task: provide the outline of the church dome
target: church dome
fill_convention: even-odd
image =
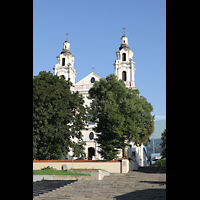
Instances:
[[[131,49],[130,48],[128,44],[128,37],[125,36],[125,33],[121,38],[121,47],[120,45],[119,50],[123,49],[123,48],[127,49]]]
[[[68,54],[72,55],[70,49],[70,43],[68,41],[69,40],[64,41],[63,46],[63,48],[61,54],[63,54],[64,53],[70,55]]]

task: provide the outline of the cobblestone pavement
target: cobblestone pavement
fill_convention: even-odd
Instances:
[[[33,187],[34,200],[52,200],[58,199],[62,200],[66,199],[81,200],[86,200],[90,199],[97,200],[143,200],[166,200],[166,173],[145,173],[134,171],[126,174],[110,174],[110,176],[106,177],[102,180],[89,180],[67,181],[57,181],[53,183],[52,181],[43,181],[35,182],[35,191]],[[40,187],[40,193],[36,191]]]

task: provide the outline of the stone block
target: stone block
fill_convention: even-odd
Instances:
[[[67,165],[65,164],[63,164],[61,168],[63,170],[67,170]]]

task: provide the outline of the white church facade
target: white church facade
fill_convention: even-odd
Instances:
[[[91,100],[87,99],[89,89],[92,87],[95,81],[99,81],[102,77],[101,77],[93,72],[88,75],[79,81],[80,82],[75,83],[76,71],[74,68],[74,63],[75,59],[70,50],[70,44],[67,39],[63,44],[63,48],[61,54],[57,56],[58,62],[53,69],[54,69],[54,74],[60,76],[64,76],[67,81],[69,77],[73,84],[72,91],[79,91],[80,94],[82,94],[86,105],[90,105]],[[133,52],[130,48],[128,44],[128,37],[124,34],[121,38],[121,44],[118,51],[116,53],[117,58],[114,64],[115,74],[118,78],[123,80],[128,88],[136,89],[135,84],[135,62],[133,62]],[[102,158],[98,152],[99,148],[98,143],[95,141],[96,135],[93,129],[95,126],[95,124],[89,121],[87,129],[82,131],[83,139],[86,143],[85,148],[86,159],[101,160]],[[134,145],[134,142],[129,145],[131,146],[126,149],[125,153],[127,158],[130,158],[131,165],[132,165],[131,169],[136,169],[140,166],[147,166],[147,159],[146,152],[143,145],[139,146]],[[118,156],[120,158],[122,158],[122,152],[120,149]],[[68,156],[70,160],[73,153],[69,151]]]

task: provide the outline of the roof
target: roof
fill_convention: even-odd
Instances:
[[[121,48],[130,49],[129,45],[125,44],[121,44],[121,47],[120,45],[119,50],[123,49]]]
[[[62,54],[64,53],[72,55],[70,50],[68,49],[62,49],[61,55]]]
[[[128,38],[125,34],[121,37],[127,37]]]
[[[91,83],[91,78],[94,77],[95,79],[95,81],[97,81],[102,78],[102,77],[98,75],[93,72],[91,73],[85,77],[75,84],[75,86],[78,85],[87,85],[92,84],[93,86],[93,83]]]

